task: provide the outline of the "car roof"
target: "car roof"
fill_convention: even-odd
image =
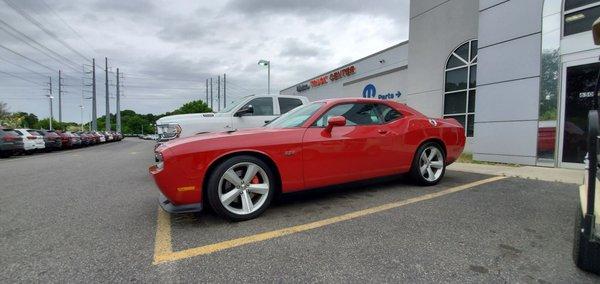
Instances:
[[[325,99],[314,102],[326,103],[328,105],[342,103],[373,103],[386,104],[402,111],[406,113],[410,113],[414,115],[423,115],[418,111],[414,109],[403,103],[397,101],[391,100],[384,100],[372,98],[334,98],[330,99]]]

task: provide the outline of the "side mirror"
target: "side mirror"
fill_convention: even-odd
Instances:
[[[252,105],[248,105],[248,106],[240,108],[234,115],[235,116],[239,117],[244,115],[246,114],[250,114],[254,113],[253,107]]]
[[[600,18],[598,18],[593,24],[592,28],[594,41],[595,45],[600,45]]]
[[[331,132],[334,126],[338,126],[337,127],[346,125],[346,118],[342,116],[335,116],[328,118],[327,125],[324,131]]]

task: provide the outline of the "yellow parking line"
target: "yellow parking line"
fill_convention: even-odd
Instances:
[[[160,264],[212,253],[244,245],[263,241],[313,229],[357,218],[415,203],[428,200],[472,188],[477,186],[507,178],[503,176],[497,176],[432,193],[426,194],[416,197],[396,202],[386,204],[333,217],[322,220],[309,223],[266,232],[221,242],[174,252],[172,250],[171,238],[170,215],[159,208],[158,222],[157,227],[154,260],[153,264]]]

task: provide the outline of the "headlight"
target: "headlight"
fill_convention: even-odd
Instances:
[[[156,165],[158,169],[162,170],[164,166],[164,163],[162,154],[159,152],[155,152],[155,162],[157,163]]]
[[[181,128],[179,124],[173,124],[157,125],[157,129],[160,135],[160,138],[165,139],[173,139],[179,137],[180,134],[182,129]]]

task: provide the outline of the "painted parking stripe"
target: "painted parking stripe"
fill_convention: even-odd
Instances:
[[[314,229],[340,222],[346,221],[415,203],[432,199],[468,189],[488,183],[507,178],[503,176],[497,176],[482,180],[443,190],[396,202],[386,204],[341,215],[313,222],[248,236],[202,246],[173,252],[172,247],[171,232],[170,215],[159,208],[153,264],[158,264],[176,261],[197,256],[205,255],[224,250],[244,245],[263,241]]]

